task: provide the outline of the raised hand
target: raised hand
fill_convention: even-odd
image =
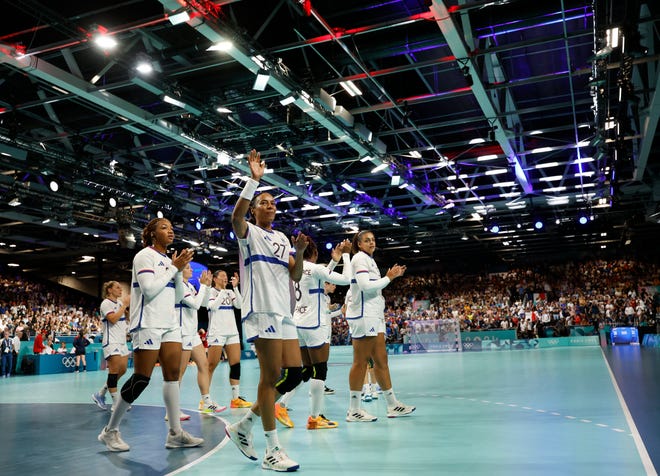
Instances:
[[[201,273],[199,280],[200,284],[203,284],[207,286],[210,286],[212,281],[212,273],[210,270],[206,270]]]
[[[188,249],[184,249],[179,252],[174,252],[171,259],[174,266],[181,272],[185,266],[192,261],[194,255],[194,251],[189,248]]]
[[[239,276],[237,272],[234,272],[234,273],[230,281],[231,281],[232,287],[235,288],[239,285]]]
[[[263,177],[266,167],[265,162],[261,160],[260,154],[253,148],[248,155],[248,163],[251,173],[251,178],[258,181]]]
[[[400,265],[396,264],[393,266],[387,271],[386,276],[391,280],[401,276],[405,273],[406,269],[406,265]]]
[[[291,239],[293,245],[296,250],[297,253],[302,253],[306,248],[308,244],[308,237],[304,234],[300,232],[297,236],[292,236]]]

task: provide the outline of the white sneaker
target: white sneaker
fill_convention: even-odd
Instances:
[[[360,408],[356,410],[348,410],[346,420],[348,422],[372,422],[377,420],[378,418],[368,413],[364,410]]]
[[[269,451],[267,451],[262,462],[262,468],[282,472],[290,472],[295,471],[300,468],[298,463],[290,459],[283,449],[276,447]]]
[[[93,394],[92,395],[92,399],[94,402],[100,409],[105,410],[107,409],[105,401],[105,395],[101,395],[101,394],[97,392]]]
[[[181,448],[196,447],[202,445],[205,439],[192,436],[187,432],[182,429],[179,433],[173,433],[172,430],[168,431],[165,447],[169,449],[176,448]]]
[[[364,402],[371,402],[373,398],[372,399],[372,394],[368,393],[364,393],[363,395],[362,393],[361,400]]]
[[[408,405],[405,405],[399,401],[396,406],[388,407],[387,412],[387,418],[393,418],[408,415],[415,411],[416,407]]]
[[[130,447],[127,443],[122,440],[120,433],[118,429],[108,430],[107,431],[107,427],[104,427],[101,433],[97,437],[98,441],[104,443],[109,451],[118,452],[129,451]]]
[[[222,412],[222,411],[226,410],[227,406],[222,406],[214,402],[212,402],[208,404],[203,404],[202,408],[199,410],[203,413],[211,414],[216,413]]]
[[[251,460],[258,460],[257,455],[254,449],[252,439],[252,433],[244,431],[240,426],[238,422],[225,427],[225,433],[244,455]]]

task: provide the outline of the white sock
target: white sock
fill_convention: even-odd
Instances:
[[[210,405],[212,402],[210,395],[211,394],[203,394],[202,397],[203,402]]]
[[[107,430],[117,429],[123,417],[129,408],[130,404],[123,399],[120,394],[119,394],[115,403],[114,404],[114,410],[111,415],[110,419],[107,425]]]
[[[102,388],[98,392],[100,396],[104,397],[108,389],[107,384],[104,384]]]
[[[391,388],[387,390],[383,390],[383,393],[385,397],[388,406],[395,406],[398,402],[394,393],[393,388]]]
[[[232,399],[237,399],[239,396],[239,389],[240,385],[238,384],[234,385],[231,385],[232,397]]]
[[[355,391],[351,390],[350,392],[349,409],[351,411],[360,409],[360,405],[361,393],[360,391]]]
[[[251,431],[255,421],[257,417],[257,415],[253,413],[251,409],[249,409],[247,413],[244,416],[239,422],[239,424],[243,429],[247,431]]]
[[[180,413],[180,398],[178,381],[164,381],[162,392],[168,418],[168,422],[170,429],[175,433],[179,433],[181,430],[181,426],[179,417]]]
[[[311,416],[315,418],[319,416],[323,409],[322,410],[324,396],[324,392],[325,382],[321,380],[315,379],[310,379],[311,405]]]
[[[277,433],[277,429],[269,431],[265,431],[265,436],[267,447],[267,451],[272,451],[275,447],[279,447],[279,441]]]
[[[279,399],[278,403],[284,407],[288,407],[288,403],[292,397],[295,393],[296,389],[294,387],[294,389],[286,393]]]

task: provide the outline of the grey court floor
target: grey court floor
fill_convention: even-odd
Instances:
[[[384,399],[362,404],[379,419],[372,423],[348,423],[344,421],[348,400],[347,377],[351,360],[350,347],[331,349],[328,383],[337,393],[326,397],[325,415],[340,422],[338,429],[314,431],[305,430],[309,402],[307,387],[298,391],[291,402],[294,429],[279,427],[280,440],[292,458],[300,462],[302,473],[313,475],[393,474],[414,475],[654,475],[660,466],[660,416],[657,403],[660,390],[660,349],[621,347],[605,349],[594,347],[488,352],[399,355],[389,357],[396,395],[404,402],[418,407],[411,417],[387,419]],[[121,432],[132,449],[125,453],[109,453],[96,438],[109,416],[93,404],[90,395],[102,385],[106,372],[15,377],[0,380],[0,474],[121,475],[125,474],[262,475],[261,463],[248,461],[224,435],[224,424],[238,420],[244,410],[227,410],[212,417],[194,412],[199,399],[194,366],[187,370],[181,390],[182,408],[194,417],[182,425],[192,433],[205,436],[203,448],[165,450],[166,427],[161,392],[162,377],[156,369],[151,383],[122,423]],[[241,393],[249,400],[255,396],[259,369],[254,359],[242,363]],[[227,365],[219,366],[212,386],[215,400],[228,405]],[[263,432],[255,430],[255,445],[259,453],[264,452]]]

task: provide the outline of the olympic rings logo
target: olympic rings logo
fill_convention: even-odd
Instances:
[[[65,367],[69,368],[70,367],[75,367],[75,357],[63,357],[62,359],[62,363]]]

